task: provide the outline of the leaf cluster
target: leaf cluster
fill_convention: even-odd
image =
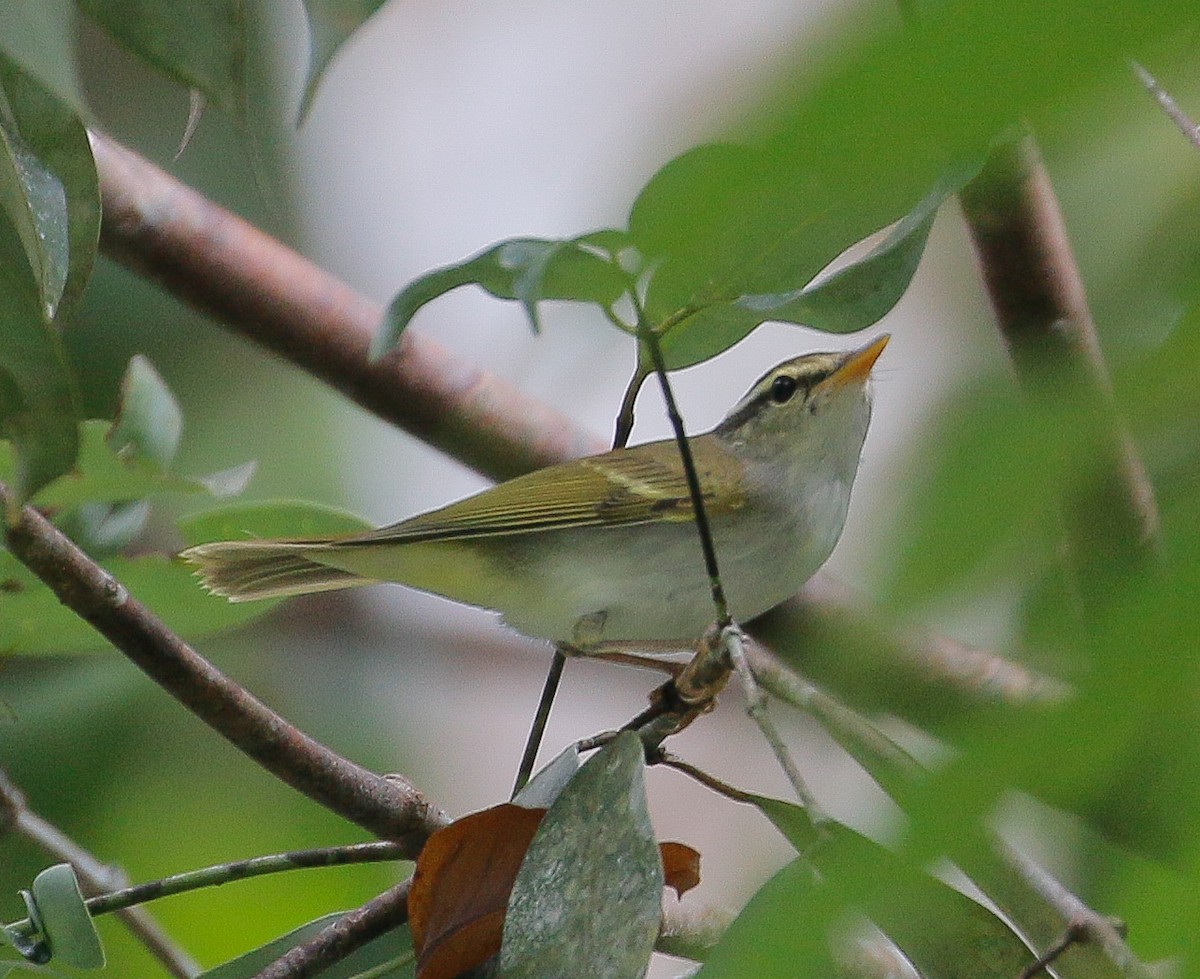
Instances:
[[[1109,529],[1097,507],[1113,461],[1106,449],[1112,419],[1087,411],[1069,383],[1030,406],[1003,381],[976,383],[943,408],[918,452],[884,590],[890,616],[917,618],[990,604],[1005,608],[1009,655],[1054,672],[1072,691],[1062,703],[1014,706],[986,693],[949,706],[924,690],[898,689],[873,637],[791,632],[774,643],[781,654],[839,699],[798,698],[903,809],[907,826],[889,848],[786,802],[746,795],[797,849],[797,857],[756,894],[702,970],[706,976],[830,974],[836,939],[870,919],[925,977],[1017,975],[1065,922],[1043,887],[1006,861],[992,825],[1014,796],[1067,821],[1097,859],[1079,883],[1089,902],[1128,917],[1139,953],[1177,956],[1181,976],[1200,975],[1193,923],[1200,916],[1197,805],[1196,607],[1200,607],[1200,404],[1194,379],[1200,353],[1195,262],[1178,261],[1176,285],[1185,302],[1165,343],[1115,365],[1113,400],[1146,460],[1161,506],[1160,552],[1152,562],[1062,567],[1062,527]],[[563,239],[513,238],[420,278],[395,297],[375,349],[387,352],[423,305],[465,284],[523,305],[536,328],[543,301],[592,303],[619,329],[654,331],[672,368],[711,358],[768,320],[848,334],[879,321],[910,283],[940,204],[974,176],[989,148],[1024,118],[1052,145],[1070,139],[1077,112],[1122,83],[1127,57],[1160,50],[1195,19],[1185,4],[1106,5],[966,2],[928,5],[920,33],[905,33],[877,10],[853,13],[831,42],[829,59],[812,58],[750,125],[747,145],[703,146],[666,164],[633,202],[626,226]],[[188,477],[173,470],[182,419],[174,399],[146,361],[132,362],[115,419],[84,419],[61,337],[95,262],[100,210],[95,170],[73,94],[9,39],[0,48],[0,479],[47,513],[178,631],[189,636],[241,623],[263,609],[210,600],[144,535],[150,503],[172,494],[226,494],[239,480]],[[477,917],[415,915],[416,961],[390,935],[332,974],[404,975],[439,956],[448,936],[471,932],[470,948],[497,951],[505,975],[640,974],[655,939],[663,872],[642,795],[641,746],[622,736],[547,799],[510,885],[487,891],[488,941],[476,942]],[[247,49],[242,4],[80,3],[79,7],[131,50],[235,115],[244,111]],[[0,649],[21,656],[96,649],[100,642],[7,553],[0,553]],[[304,503],[227,506],[179,523],[177,542],[346,532],[363,526],[355,517]],[[99,965],[73,878],[54,867],[31,886],[31,914],[67,966]],[[308,0],[313,46],[304,106],[337,48],[380,3]],[[910,763],[870,717],[879,713],[926,733],[945,753],[929,773]],[[224,979],[246,976],[327,924],[324,918],[206,974]],[[1121,974],[1112,956],[1073,948],[1055,968],[1068,979]],[[986,907],[928,870],[948,858],[991,903]],[[1193,227],[1173,213],[1165,240],[1192,246]]]

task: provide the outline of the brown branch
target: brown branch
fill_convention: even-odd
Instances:
[[[750,634],[812,680],[860,709],[889,711],[919,724],[934,724],[947,715],[989,703],[1016,704],[1059,701],[1069,693],[1066,685],[989,651],[972,648],[956,640],[915,629],[901,631],[868,610],[852,589],[821,573],[808,582],[797,596],[755,620],[747,627]]]
[[[1159,519],[1152,486],[1132,441],[1118,417],[1112,398],[1111,384],[1059,205],[1033,137],[1024,133],[994,149],[979,176],[961,192],[960,199],[999,326],[1023,388],[1033,401],[1062,400],[1064,388],[1087,414],[1103,423],[1098,484],[1090,489],[1087,499],[1072,501],[1064,508],[1067,542],[1073,566],[1083,581],[1103,582],[1114,570],[1141,566],[1156,548]]]
[[[459,360],[436,343],[407,331],[396,349],[378,361],[368,360],[368,347],[383,318],[383,309],[283,244],[173,178],[138,155],[103,135],[91,134],[103,202],[101,249],[112,259],[158,282],[168,291],[238,333],[323,380],[361,406],[493,478],[505,478],[604,448],[564,417],[482,370]]]
[[[352,953],[374,939],[404,924],[408,919],[407,901],[411,880],[406,880],[384,892],[354,911],[349,912],[308,941],[296,946],[258,973],[254,979],[305,979],[318,973]]]
[[[445,815],[430,805],[418,791],[399,780],[382,777],[347,760],[301,732],[194,651],[31,506],[20,508],[7,487],[0,483],[0,509],[19,515],[4,533],[9,551],[53,590],[61,602],[94,627],[150,677],[218,733],[274,775],[321,804],[379,836],[407,844],[414,857],[429,834],[445,823]]]
[[[23,794],[0,768],[0,834],[10,829],[19,833],[54,858],[72,865],[85,896],[98,894],[125,885],[126,877],[119,869],[104,863],[56,827],[30,809]],[[201,971],[199,965],[171,938],[145,908],[131,907],[115,912],[129,930],[171,975],[184,979],[196,976]]]

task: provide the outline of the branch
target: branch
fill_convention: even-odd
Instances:
[[[1061,934],[1050,946],[1039,962],[1052,952],[1055,958],[1071,947],[1076,945],[1080,951],[1089,950],[1103,957],[1105,964],[1127,979],[1153,979],[1154,973],[1134,955],[1124,938],[1122,924],[1093,910],[1037,863],[1003,841],[997,840],[995,850],[1001,861],[1014,872],[1028,890],[1060,919]],[[1081,974],[1093,975],[1101,974],[1098,969],[1082,969]]]
[[[1083,408],[1104,423],[1099,483],[1085,500],[1078,500],[1064,510],[1067,541],[1076,572],[1083,572],[1082,580],[1105,581],[1114,569],[1143,567],[1156,548],[1159,518],[1150,479],[1113,405],[1111,384],[1057,199],[1033,137],[1023,134],[996,147],[979,175],[959,195],[1000,330],[1008,346],[1019,381],[1032,400],[1061,399],[1064,385]]]
[[[388,861],[409,860],[411,856],[401,844],[387,841],[375,841],[366,843],[302,850],[256,857],[206,867],[127,887],[88,899],[85,903],[90,914],[97,916],[167,897],[261,876],[299,870]]]
[[[349,912],[308,941],[294,947],[257,974],[253,979],[304,979],[317,974],[379,936],[404,924],[408,918],[407,900],[411,880],[406,880],[384,892],[354,911]]]
[[[4,771],[0,769],[0,834],[11,828],[28,839],[54,858],[71,864],[85,894],[96,894],[124,884],[125,876],[119,869],[105,864],[57,828],[30,809],[23,794],[8,778]],[[200,973],[200,967],[163,929],[149,912],[142,908],[129,907],[118,911],[118,915],[129,930],[163,965],[170,974],[181,979],[188,979]]]
[[[1061,701],[1069,692],[1067,685],[988,651],[973,648],[951,638],[913,629],[900,631],[866,609],[854,591],[828,576],[820,574],[809,581],[797,596],[752,622],[747,631],[801,672],[846,701],[867,709],[889,711],[919,723],[934,724],[948,714],[989,703],[1016,704]]]
[[[347,760],[297,729],[194,651],[31,506],[20,507],[8,488],[0,483],[0,509],[17,517],[4,533],[9,551],[53,590],[61,602],[94,627],[150,677],[218,733],[274,775],[317,802],[379,836],[406,844],[414,856],[428,836],[445,822],[445,815],[430,805],[416,789],[397,779],[382,777]]]
[[[1194,148],[1200,149],[1200,128],[1183,110],[1169,93],[1164,90],[1153,75],[1137,62],[1132,62],[1132,68],[1143,85]]]
[[[331,385],[359,405],[493,478],[505,478],[603,448],[566,418],[490,374],[461,361],[434,342],[407,331],[396,348],[378,361],[369,360],[368,347],[384,316],[383,309],[280,242],[176,180],[140,156],[101,134],[90,134],[104,204],[100,246],[107,256],[162,285],[166,290],[236,332]]]

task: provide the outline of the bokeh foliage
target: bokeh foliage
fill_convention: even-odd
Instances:
[[[873,770],[909,819],[892,852],[838,829],[813,855],[777,806],[761,806],[803,853],[752,900],[703,975],[823,975],[830,952],[826,934],[860,910],[872,915],[928,977],[1014,975],[1011,932],[922,871],[947,856],[999,903],[1022,884],[990,852],[985,837],[1004,804],[1020,795],[1058,812],[1084,842],[1091,858],[1073,883],[1085,901],[1131,922],[1131,946],[1146,958],[1177,956],[1181,975],[1200,975],[1193,923],[1200,918],[1198,650],[1200,597],[1199,270],[1195,262],[1195,181],[1169,190],[1160,216],[1106,224],[1106,246],[1120,280],[1094,281],[1101,338],[1117,337],[1113,396],[1151,473],[1162,514],[1158,557],[1150,564],[1073,570],[1062,559],[1063,514],[1086,504],[1103,473],[1097,426],[1064,385],[1060,397],[1024,403],[1001,365],[946,404],[914,455],[903,520],[894,527],[883,598],[896,621],[917,621],[948,609],[1002,606],[1009,635],[1002,652],[1068,680],[1073,695],[1055,706],[980,705],[907,712],[901,697],[888,710],[941,741],[949,760],[921,780]],[[754,149],[705,148],[667,164],[632,204],[628,227],[559,243],[530,238],[504,243],[414,283],[396,302],[384,347],[424,302],[467,282],[535,310],[541,299],[573,299],[612,307],[631,281],[674,366],[710,357],[768,318],[851,332],[879,319],[907,286],[941,198],[969,179],[990,147],[1026,123],[1047,148],[1052,173],[1063,161],[1105,157],[1119,125],[1135,111],[1167,125],[1127,71],[1130,57],[1168,73],[1178,66],[1196,16],[1189,5],[961,1],[919,4],[919,22],[905,29],[891,4],[864,4],[846,12],[818,47],[797,51],[796,66],[739,133]],[[238,624],[241,613],[207,601],[164,556],[141,547],[151,501],[212,491],[214,485],[173,471],[179,421],[171,399],[143,367],[134,367],[121,419],[86,422],[61,338],[91,272],[100,212],[69,58],[71,21],[28,12],[26,32],[0,36],[0,412],[3,477],[56,518],[185,634]],[[13,667],[6,696],[23,720],[4,735],[5,759],[30,793],[69,826],[145,818],[101,785],[141,781],[163,790],[176,767],[211,765],[210,742],[171,744],[171,760],[129,750],[105,757],[96,742],[123,739],[171,706],[101,664],[70,661]],[[142,59],[244,119],[246,59],[259,58],[244,28],[242,3],[187,5],[168,1],[81,3],[79,7]],[[8,654],[78,652],[99,645],[3,553],[0,634]],[[183,525],[180,539],[199,540],[245,532],[295,534],[359,526],[345,515],[293,504],[218,511]],[[307,3],[314,35],[306,105],[336,48],[379,3]],[[122,860],[143,877],[175,869],[182,848],[130,832]],[[904,221],[850,272],[813,284],[813,277],[850,245],[900,219]],[[841,674],[837,694],[865,714],[877,709],[878,677]],[[266,937],[262,929],[224,944],[181,911],[176,921],[220,958]],[[1080,952],[1062,959],[1061,976],[1115,975],[1106,959]],[[802,670],[854,650],[836,635],[830,649],[784,650]],[[240,829],[242,846],[278,847],[252,819]],[[1040,906],[1019,924],[1044,940],[1048,917]],[[1138,171],[1106,187],[1108,197],[1133,196]],[[261,801],[278,790],[245,773],[245,789]],[[36,862],[27,852],[7,864],[25,875]],[[309,912],[355,903],[347,894]],[[1067,223],[1088,224],[1083,201]],[[61,759],[89,762],[72,777]],[[297,815],[326,833],[332,821]]]

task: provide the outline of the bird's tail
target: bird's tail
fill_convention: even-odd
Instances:
[[[294,541],[250,540],[201,544],[183,551],[179,558],[195,567],[197,576],[209,591],[235,602],[291,596],[373,583],[373,580],[322,563],[312,557],[329,545],[320,541]]]

